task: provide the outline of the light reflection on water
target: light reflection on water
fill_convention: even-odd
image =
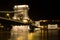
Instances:
[[[21,25],[19,26],[13,26],[13,28],[11,30],[11,40],[28,40],[28,25]]]
[[[35,31],[36,32],[30,33],[28,32],[28,34],[22,33],[22,36],[19,35],[17,35],[16,34],[12,36],[11,35],[9,31],[0,31],[0,40],[8,40],[9,39],[12,40],[13,38],[14,40],[25,40],[26,39],[26,40],[60,40],[60,30],[49,30],[47,31],[47,30],[39,30],[39,31]],[[25,39],[23,39],[25,35]],[[26,36],[27,35],[27,36]],[[26,39],[27,38],[27,39]]]

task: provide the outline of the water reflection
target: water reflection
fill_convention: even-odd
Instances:
[[[7,31],[0,31],[0,40],[14,40],[12,39],[16,40],[60,40],[60,30],[47,30],[49,31],[45,30],[40,30],[33,32],[34,33],[30,32],[32,33],[28,32],[27,37],[25,33],[21,33],[23,34],[21,36],[18,32],[18,35],[14,34],[15,35],[11,36],[11,32]],[[25,35],[25,39],[23,39],[24,37]],[[26,39],[26,38],[27,38],[28,39]]]
[[[11,32],[11,40],[28,40],[28,27],[30,26],[26,25],[24,25],[16,26],[16,25],[12,27]]]
[[[32,37],[29,37],[33,40],[59,40],[60,38],[58,37],[60,37],[58,32],[60,31],[60,30],[47,30],[49,31],[45,30],[39,30],[39,31],[32,33]]]
[[[0,29],[0,40],[6,40],[10,39],[10,32],[8,31],[1,31]]]

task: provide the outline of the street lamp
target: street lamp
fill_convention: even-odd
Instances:
[[[6,16],[9,20],[10,19],[10,15],[8,11],[6,14]]]

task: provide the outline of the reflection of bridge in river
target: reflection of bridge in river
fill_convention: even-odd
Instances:
[[[60,40],[60,30],[39,30],[39,31],[36,31],[32,33],[28,33],[27,35],[29,36],[27,38],[28,40]],[[0,31],[0,40],[8,40],[8,39],[11,39],[11,36],[9,31]],[[17,40],[20,40],[21,38],[20,37],[17,37]],[[23,37],[22,37],[23,38]]]

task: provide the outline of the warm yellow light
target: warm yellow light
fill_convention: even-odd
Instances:
[[[9,13],[7,13],[6,16],[9,16]]]
[[[18,19],[15,17],[13,17],[13,19]]]
[[[33,33],[29,33],[28,36],[28,40],[33,40]]]
[[[46,22],[46,20],[43,20],[43,22]]]
[[[40,28],[44,28],[44,26],[40,26]]]
[[[40,22],[43,22],[43,20],[40,20]]]
[[[47,22],[47,20],[40,20],[40,22]]]
[[[4,26],[0,24],[0,28],[4,28]]]
[[[20,18],[16,18],[19,20],[20,20]]]
[[[28,8],[28,5],[15,5],[14,8]]]
[[[23,20],[24,23],[27,23],[29,21],[27,20]]]

